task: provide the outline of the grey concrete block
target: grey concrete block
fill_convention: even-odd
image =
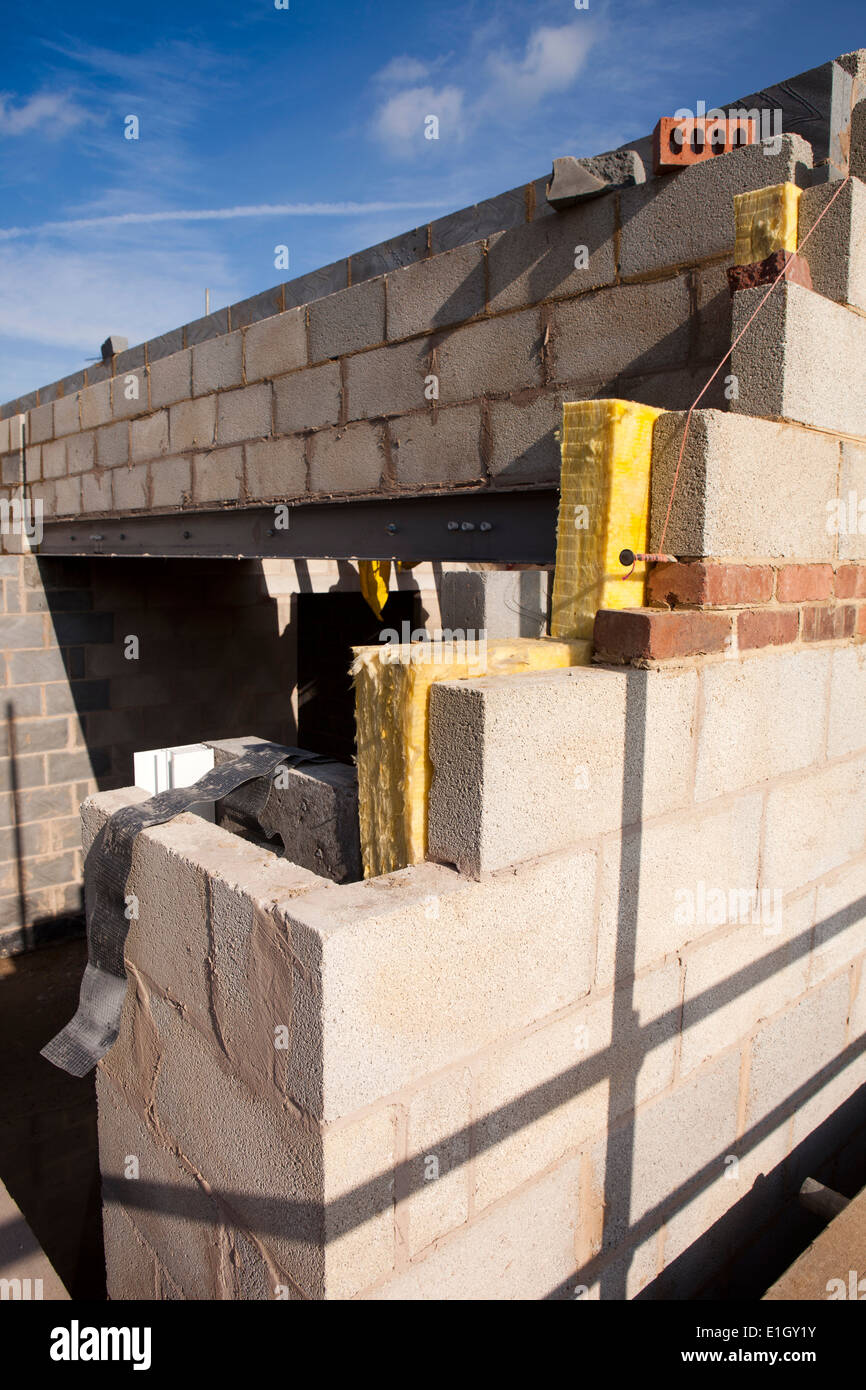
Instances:
[[[85,514],[96,513],[108,513],[111,508],[111,472],[86,474],[82,478],[82,510]]]
[[[241,494],[243,479],[243,452],[240,446],[195,455],[193,459],[193,496],[196,503],[215,501],[237,501]]]
[[[189,504],[192,495],[191,472],[191,464],[189,458],[171,457],[155,461],[150,467],[151,497],[152,505],[156,508],[172,508]]]
[[[274,382],[274,416],[276,433],[291,434],[337,423],[340,417],[341,380],[339,363],[331,362],[280,378]]]
[[[866,184],[856,177],[836,197],[832,205],[803,248],[803,254],[809,266],[815,291],[837,302],[866,310]],[[834,182],[806,189],[801,196],[799,215],[799,236],[801,243],[838,190],[838,183]]]
[[[114,377],[112,383],[112,418],[129,418],[148,413],[149,408],[148,395],[148,378],[145,368],[137,368]]]
[[[491,237],[488,255],[490,286],[490,309],[494,312],[535,303],[553,296],[575,295],[613,282],[615,278],[614,231],[615,204],[613,199],[602,198],[589,201],[555,217],[520,226]],[[576,268],[576,262],[581,265],[586,258],[586,268]]]
[[[426,225],[354,254],[349,259],[351,281],[353,285],[413,263],[427,255],[428,228]]]
[[[196,320],[184,326],[183,333],[184,337],[183,346],[189,346],[202,343],[212,339],[226,335],[229,331],[228,312],[227,308]]]
[[[55,499],[56,515],[61,516],[76,516],[81,510],[81,475],[58,480],[55,489]]]
[[[95,445],[95,434],[87,432],[70,436],[66,442],[67,469],[70,474],[87,472],[94,467]]]
[[[161,359],[178,353],[184,348],[184,330],[182,326],[149,340],[146,345],[148,363],[152,364]]]
[[[625,278],[672,266],[688,264],[732,252],[735,238],[733,196],[739,193],[788,181],[805,186],[812,166],[812,151],[802,138],[795,135],[783,135],[779,154],[770,154],[762,144],[744,147],[690,167],[667,177],[649,180],[646,184],[623,190],[619,197],[621,226],[620,247],[620,274]]]
[[[26,438],[29,443],[39,443],[51,438],[53,434],[53,401],[39,406],[29,412],[26,429]]]
[[[344,288],[348,285],[348,260],[341,260],[284,283],[283,288],[286,309],[308,304]]]
[[[68,394],[55,402],[54,417],[54,431],[56,437],[72,433],[79,428],[79,411],[81,398],[77,392]]]
[[[232,334],[226,334],[194,346],[192,351],[193,395],[200,395],[241,385],[243,365],[243,334],[239,331]]]
[[[256,323],[263,319],[279,314],[283,306],[283,287],[281,285],[259,293],[229,307],[229,325],[231,331]]]
[[[249,327],[244,335],[244,357],[245,375],[247,382],[276,377],[304,366],[307,360],[306,323],[305,311],[300,308],[295,308],[266,319]]]
[[[483,313],[485,308],[485,269],[483,252],[479,245],[473,244],[423,260],[389,275],[387,279],[387,338],[392,341],[458,323]]]
[[[130,455],[133,460],[147,459],[166,455],[169,450],[169,411],[164,409],[144,418],[133,421],[131,427],[131,442]]]
[[[148,504],[147,489],[148,469],[146,464],[140,464],[133,467],[115,469],[112,474],[112,504],[114,510],[123,511],[143,510]]]
[[[260,821],[261,830],[267,838],[279,837],[282,841],[284,858],[338,884],[362,879],[359,834],[356,768],[334,761],[289,768],[283,785],[274,785]],[[217,804],[217,823],[229,826],[236,818],[242,826],[249,824],[248,801],[243,788]],[[207,742],[214,749],[216,766],[242,755],[246,749],[269,742],[255,737]]]
[[[866,318],[796,284],[781,282],[773,292],[731,356],[731,369],[739,381],[739,396],[731,408],[740,414],[793,420],[826,429],[866,437],[866,394],[863,390],[863,362],[866,357]],[[761,288],[737,292],[734,299],[732,332],[737,337],[767,292]]]
[[[672,279],[630,286],[619,286],[556,305],[553,311],[554,374],[557,381],[602,382],[621,374],[639,375],[645,372],[684,365],[688,358],[690,298],[685,276]]]
[[[561,473],[560,445],[555,432],[561,428],[563,392],[549,390],[534,394],[527,402],[522,399],[490,402],[489,414],[491,447],[488,463],[493,482],[508,486],[516,482],[558,483]]]
[[[500,231],[527,222],[526,185],[518,187],[437,219],[430,225],[430,242],[432,255],[437,255],[444,251],[482,240]]]
[[[863,516],[863,504],[866,499],[866,447],[846,440],[841,443],[841,465],[839,479],[838,504],[834,509],[827,503],[828,512],[835,512],[832,524],[827,528],[833,530],[837,537],[839,560],[866,560],[866,520]]]
[[[64,476],[68,471],[66,461],[66,443],[64,439],[43,444],[41,451],[41,466],[43,478],[54,478]],[[12,481],[17,481],[17,474],[13,473]]]
[[[709,556],[746,559],[762,557],[819,560],[833,559],[836,538],[827,527],[828,503],[838,495],[839,449],[837,441],[813,431],[721,411],[699,409],[693,413],[664,545],[665,550],[679,556]],[[685,412],[660,415],[654,426],[651,501],[651,549],[658,549],[686,421]],[[768,506],[767,497],[785,498],[785,506]]]
[[[252,438],[270,435],[272,431],[272,389],[270,383],[263,383],[219,394],[217,416],[217,441],[222,444],[237,442]]]
[[[385,461],[381,429],[365,422],[317,432],[313,437],[310,470],[310,490],[314,493],[372,493],[379,490]]]
[[[482,479],[484,472],[481,449],[482,424],[480,406],[476,404],[421,413],[395,420],[390,424],[391,456],[398,486],[414,489]]]
[[[145,366],[146,360],[146,351],[145,344],[141,344],[129,349],[125,349],[115,355],[114,362],[114,376],[123,376],[128,372]]]
[[[299,497],[305,493],[307,469],[303,438],[296,437],[257,441],[245,445],[247,490],[250,499],[283,499]]]
[[[440,615],[443,630],[480,633],[483,629],[488,639],[523,637],[540,638],[546,634],[549,571],[536,569],[511,571],[499,570],[450,572],[443,573],[440,591]]]
[[[542,338],[539,314],[531,310],[462,328],[449,335],[438,347],[438,369],[440,398],[443,402],[469,400],[482,395],[514,391],[541,384],[541,360]]]
[[[346,364],[346,376],[348,392],[347,414],[349,419],[373,418],[406,413],[425,405],[425,379],[432,373],[430,340],[419,340],[370,351],[351,357]]]
[[[217,398],[214,394],[188,400],[180,400],[168,410],[170,447],[173,452],[181,452],[193,448],[210,447],[216,440],[216,406]]]
[[[127,463],[129,459],[129,425],[125,420],[96,431],[95,435],[97,464],[101,468],[112,468]]]
[[[81,428],[88,429],[107,423],[111,420],[111,384],[108,379],[93,386],[89,386],[79,394]]]
[[[186,349],[180,352],[165,356],[153,362],[149,368],[151,405],[154,409],[188,399],[192,393],[192,349]]]
[[[58,381],[39,389],[39,400],[40,406],[48,403],[52,403],[62,396],[62,382]]]
[[[383,276],[347,288],[312,303],[309,309],[309,331],[310,361],[317,362],[380,344],[385,339],[385,282]]]

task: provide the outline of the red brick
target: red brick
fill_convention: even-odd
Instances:
[[[653,133],[653,160],[655,173],[660,173],[682,168],[728,152],[740,144],[756,144],[758,139],[758,126],[755,120],[743,117],[725,119],[702,117],[679,118],[675,117],[664,117],[659,120]],[[676,142],[673,134],[678,128],[683,138]]]
[[[835,596],[840,599],[857,598],[866,598],[866,565],[849,564],[841,566],[836,572],[835,581]]]
[[[737,291],[774,283],[784,271],[783,280],[798,284],[810,290],[814,289],[807,261],[801,255],[785,250],[777,250],[760,262],[728,267],[727,274],[729,290],[732,297]]]
[[[748,610],[738,614],[737,631],[739,649],[745,649],[790,644],[797,640],[799,625],[799,611],[796,607],[786,609],[770,609]]]
[[[853,635],[857,618],[857,609],[853,604],[831,605],[811,605],[803,608],[802,636],[805,641],[823,641],[836,640]]]
[[[829,564],[783,566],[778,572],[776,594],[779,602],[801,602],[811,600],[829,599],[833,592],[833,571]]]
[[[733,620],[729,615],[684,610],[667,612],[644,609],[612,610],[601,609],[596,615],[594,631],[595,653],[603,658],[619,662],[640,661],[657,661],[723,651],[732,632]]]
[[[688,563],[655,565],[650,571],[647,584],[647,598],[650,606],[663,605],[671,608],[738,607],[767,602],[773,594],[774,573],[771,567],[721,564],[709,564],[701,560]]]
[[[862,605],[857,608],[856,627],[857,635],[866,636],[866,605]]]

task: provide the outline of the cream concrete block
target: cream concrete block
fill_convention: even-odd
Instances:
[[[377,1110],[352,1125],[325,1132],[322,1139],[325,1213],[325,1298],[330,1299],[348,1299],[393,1270],[395,1255],[394,1191],[393,1174],[397,1114],[393,1106]]]
[[[857,752],[866,746],[866,646],[837,648],[830,653],[831,667],[830,706],[827,754],[830,759]]]
[[[697,680],[696,672],[630,671],[585,667],[553,672],[435,684],[430,695],[430,751],[434,774],[429,800],[428,857],[452,863],[471,876],[563,848],[576,841],[635,822],[640,817],[678,809],[690,801],[691,742]],[[631,768],[640,766],[640,775],[623,776],[623,756]]]
[[[839,444],[827,436],[792,425],[716,410],[698,410],[693,413],[665,541],[665,550],[676,555],[708,555],[718,557],[824,560],[835,558],[835,537],[828,528],[828,504],[836,498],[839,467]],[[656,421],[653,442],[651,549],[658,549],[686,421],[686,412],[668,412]]]
[[[316,981],[320,977],[323,1044],[323,1096],[300,1054],[291,1094],[328,1121],[359,1108],[488,1044],[508,1030],[518,1030],[575,1001],[588,991],[592,971],[595,858],[591,853],[556,856],[474,883],[443,867],[427,864],[357,884],[346,885],[284,905],[297,956],[312,978],[309,1008],[315,1008]]]
[[[407,1133],[408,1176],[411,1192],[405,1203],[405,1218],[410,1255],[415,1255],[442,1235],[467,1221],[469,1212],[469,1168],[471,1108],[471,1079],[468,1070],[462,1069],[436,1079],[412,1097],[408,1104]]]
[[[700,802],[760,783],[777,775],[809,766],[822,757],[826,720],[827,686],[831,657],[830,651],[764,651],[740,661],[708,666],[701,672],[703,707],[698,738],[698,752],[695,782],[695,799]]]
[[[571,1161],[459,1232],[427,1255],[368,1296],[374,1300],[397,1301],[539,1301],[575,1276],[574,1242],[578,1221],[579,1162]]]
[[[815,927],[809,984],[815,985],[831,975],[843,970],[866,951],[866,860],[861,859],[838,871],[818,885],[815,915]]]
[[[861,853],[866,845],[866,758],[840,764],[832,764],[771,789],[767,802],[762,884],[788,893],[828,873]]]
[[[747,1126],[752,1126],[772,1115],[778,1124],[794,1115],[793,1146],[810,1133],[841,1101],[833,1077],[822,1078],[823,1083],[815,1088],[816,1079],[825,1067],[830,1067],[845,1047],[850,988],[847,976],[842,976],[813,991],[781,1016],[767,1023],[754,1040],[748,1081]]]
[[[834,505],[827,501],[827,527],[837,545],[840,560],[866,560],[866,448],[846,440],[841,442],[841,464],[838,500]]]
[[[686,958],[681,1069],[682,1076],[750,1034],[759,1021],[776,1014],[805,991],[809,970],[809,947],[815,895],[809,892],[790,903],[773,902],[772,895],[752,903],[746,898],[736,905],[727,934],[689,951]]]
[[[615,954],[617,978],[643,969],[718,926],[702,908],[701,889],[745,890],[757,883],[761,796],[745,795],[730,805],[701,812],[682,813],[664,821],[645,823],[641,833],[626,831],[624,851],[617,836],[603,844],[599,914],[597,983],[606,988],[613,980]]]

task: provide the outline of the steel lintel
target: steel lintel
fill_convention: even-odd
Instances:
[[[69,522],[45,522],[38,554],[46,556],[102,555],[107,556],[382,559],[531,564],[551,565],[555,561],[558,493],[554,488],[519,492],[485,492],[356,501],[337,501],[105,519],[79,519]]]

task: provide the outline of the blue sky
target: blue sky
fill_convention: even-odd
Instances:
[[[44,1],[6,16],[0,100],[0,401],[79,369],[111,331],[139,342],[203,314],[205,285],[215,309],[435,217],[546,173],[555,155],[596,153],[649,132],[659,115],[733,99],[866,43],[863,0],[767,0],[749,8],[684,0],[592,0],[580,11],[572,1],[384,0],[289,0],[289,9],[277,9],[273,0],[147,0],[139,5]],[[274,247],[289,246],[290,271],[274,269]],[[424,117],[439,115],[439,140],[424,139]],[[139,118],[139,140],[123,138],[128,115]]]

